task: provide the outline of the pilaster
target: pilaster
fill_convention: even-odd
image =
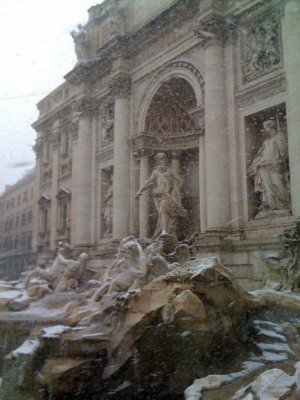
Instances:
[[[32,245],[33,253],[38,253],[38,249],[39,217],[39,205],[40,191],[41,167],[43,147],[43,142],[42,135],[37,131],[37,139],[34,148],[33,148],[36,155],[35,176],[34,184],[33,205],[33,214]]]
[[[73,147],[72,180],[72,198],[71,221],[71,241],[73,246],[86,246],[91,245],[91,221],[92,215],[91,211],[92,199],[92,193],[91,189],[92,181],[92,166],[93,162],[92,151],[92,146],[93,142],[92,137],[92,120],[95,109],[95,104],[93,100],[85,97],[76,101],[73,105],[73,118],[72,125]]]
[[[113,76],[110,86],[114,99],[114,113],[115,117],[114,126],[114,171],[113,194],[113,238],[118,240],[129,234],[129,210],[130,204],[129,200],[130,192],[130,156],[128,143],[129,135],[130,92],[130,88],[131,84],[129,75],[123,72],[121,72]]]
[[[226,104],[225,72],[224,59],[224,43],[226,36],[226,25],[222,17],[215,15],[210,15],[204,20],[200,21],[200,26],[196,33],[204,40],[205,54],[205,146],[206,196],[207,218],[207,229],[212,230],[222,229],[228,225],[230,211],[229,196],[229,166],[228,159],[229,155],[227,131]]]
[[[59,121],[56,121],[54,125],[54,129],[50,138],[52,147],[52,169],[51,192],[51,202],[50,225],[50,250],[54,252],[56,248],[57,226],[57,204],[58,184],[59,161],[58,146],[59,148],[60,130]]]
[[[142,193],[139,199],[139,231],[140,237],[144,238],[148,237],[148,229],[149,207],[149,191],[147,190]],[[149,155],[142,155],[140,159],[140,183],[139,187],[141,187],[149,177]]]
[[[300,41],[300,4],[299,0],[291,0],[286,3],[282,26],[282,35],[284,55],[284,66],[286,74],[287,90],[287,101],[286,105],[287,111],[287,119],[289,154],[290,179],[291,189],[292,212],[294,216],[300,216],[300,127]]]

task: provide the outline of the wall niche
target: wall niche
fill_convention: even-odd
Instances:
[[[289,161],[288,158],[288,145],[286,119],[286,111],[285,104],[278,105],[258,112],[245,117],[246,145],[246,158],[248,215],[249,219],[257,219],[288,215],[290,207]]]

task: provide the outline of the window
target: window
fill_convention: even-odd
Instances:
[[[9,210],[10,206],[10,202],[8,200],[6,203],[6,210]]]
[[[65,230],[68,226],[68,203],[64,203],[60,204],[60,229]]]
[[[14,246],[16,250],[19,246],[19,237],[18,234],[15,238]]]
[[[32,246],[32,234],[33,233],[29,232],[27,234],[27,249],[30,250]]]
[[[10,218],[9,223],[9,230],[13,230],[14,226],[14,219],[12,218]]]
[[[9,231],[9,220],[6,220],[5,222],[5,226],[4,231],[7,232]]]
[[[11,201],[11,208],[14,208],[15,206],[15,201],[14,197]]]
[[[21,239],[21,246],[24,247],[26,246],[26,233],[23,233]]]
[[[17,214],[15,222],[15,226],[16,228],[19,227],[20,223],[20,216],[18,215]]]
[[[41,232],[46,233],[48,230],[48,208],[43,208],[41,211]]]
[[[28,191],[25,191],[23,194],[23,203],[26,202],[28,202]]]
[[[27,223],[31,223],[32,221],[32,210],[29,210],[27,216]]]
[[[22,223],[21,221],[22,226],[26,225],[26,213],[23,213],[22,216]]]
[[[46,195],[42,195],[39,201],[39,230],[40,234],[44,234],[48,232],[49,228],[49,215],[51,203],[50,198]]]
[[[18,195],[17,198],[17,206],[21,204],[21,195]]]
[[[61,153],[62,155],[66,155],[69,154],[70,148],[70,141],[69,132],[65,132],[62,136],[61,143]]]
[[[33,199],[33,188],[31,188],[30,195],[30,199]]]
[[[44,143],[43,154],[43,160],[47,162],[50,162],[51,158],[51,143],[48,141]]]
[[[58,202],[58,223],[57,225],[59,230],[63,231],[67,229],[69,226],[69,216],[70,208],[71,194],[68,189],[64,188],[61,188],[57,196]]]

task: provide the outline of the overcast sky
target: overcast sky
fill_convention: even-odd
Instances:
[[[1,39],[0,54],[1,63],[0,68],[0,111],[0,193],[4,191],[5,184],[13,184],[27,171],[33,167],[35,158],[32,148],[35,138],[35,132],[30,126],[38,117],[36,103],[63,82],[63,77],[74,65],[76,61],[72,39],[70,33],[79,23],[85,23],[88,17],[87,9],[95,4],[102,3],[102,0],[0,0],[0,35]]]

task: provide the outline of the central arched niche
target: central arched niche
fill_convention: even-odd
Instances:
[[[184,78],[171,78],[171,79],[163,83],[154,95],[149,106],[145,121],[145,132],[161,134],[174,133],[182,133],[194,131],[195,129],[194,121],[189,112],[197,107],[197,103],[195,94],[191,85]]]
[[[198,141],[190,140],[190,134],[197,133],[197,129],[194,119],[194,112],[197,107],[197,102],[194,90],[188,81],[182,78],[174,78],[164,81],[153,96],[148,108],[145,120],[144,131],[152,136],[154,135],[161,138],[168,136],[172,136],[172,140],[168,142],[170,146],[163,149],[159,148],[154,152],[150,158],[150,170],[152,171],[154,167],[154,155],[162,151],[167,154],[170,166],[175,167],[184,179],[184,183],[182,189],[182,204],[188,212],[188,218],[185,220],[179,220],[177,235],[179,239],[190,237],[194,232],[199,231],[200,222],[199,211],[199,154]],[[149,236],[151,237],[156,226],[157,216],[153,200],[150,198],[149,211]],[[184,141],[177,142],[178,138],[182,138],[185,137]],[[184,146],[179,144],[184,142]]]

